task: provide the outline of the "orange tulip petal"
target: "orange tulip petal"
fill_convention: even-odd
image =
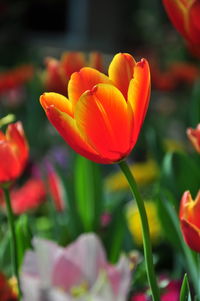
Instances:
[[[110,78],[118,89],[121,91],[125,98],[126,100],[127,98],[127,94],[130,81],[133,77],[133,73],[134,67],[136,63],[134,59],[130,54],[124,53],[120,53],[116,55],[115,55],[109,67],[108,73]]]
[[[78,127],[88,143],[100,154],[104,157],[109,158],[112,162],[122,159],[130,150],[131,128],[131,121],[126,102],[120,91],[114,86],[107,84],[98,84],[90,91],[88,91],[82,95],[76,106],[75,114],[75,118]]]
[[[191,249],[192,249],[197,252],[200,252],[200,233],[199,229],[192,224],[187,221],[184,219],[182,220],[181,221],[181,226],[182,230],[185,240]]]
[[[174,26],[178,31],[181,34],[186,38],[188,37],[188,34],[185,27],[186,26],[187,10],[187,3],[183,2],[185,1],[173,0],[163,0],[163,5],[164,3],[165,8],[170,19]]]
[[[150,72],[148,62],[144,59],[141,60],[141,61],[137,63],[134,69],[134,76],[130,83],[128,91],[128,102],[132,108],[134,117],[133,146],[137,140],[138,135],[147,111],[150,95]]]
[[[8,142],[0,141],[0,183],[1,183],[14,180],[17,176],[18,177],[21,172],[22,168],[19,161],[17,156],[13,150],[12,146]]]
[[[108,159],[106,159],[99,157],[99,156],[94,149],[85,142],[80,134],[75,121],[72,117],[63,112],[60,111],[52,105],[46,109],[46,113],[48,118],[50,121],[58,131],[60,134],[71,148],[73,148],[76,152],[85,157],[89,159],[98,163],[108,164],[111,163]]]
[[[44,93],[44,94],[40,96],[40,102],[45,111],[46,111],[49,106],[54,105],[59,111],[64,112],[71,116],[73,116],[72,106],[68,99],[64,96],[57,93],[51,92],[49,93]]]
[[[73,106],[75,106],[78,100],[83,93],[88,90],[91,90],[96,84],[101,83],[111,83],[111,82],[107,76],[100,72],[94,69],[90,68],[83,68],[78,72],[73,73],[69,82],[68,89],[68,94],[69,98],[72,103]]]

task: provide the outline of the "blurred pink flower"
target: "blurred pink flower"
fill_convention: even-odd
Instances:
[[[36,238],[33,242],[35,250],[26,252],[24,263],[22,267],[21,278],[21,283],[24,299],[27,301],[38,301],[42,300],[55,301],[85,301],[89,300],[94,301],[125,301],[129,290],[131,275],[129,263],[128,259],[124,256],[121,257],[117,265],[111,265],[106,260],[105,252],[100,241],[95,234],[82,234],[77,240],[65,248],[59,246],[55,243],[47,240]]]

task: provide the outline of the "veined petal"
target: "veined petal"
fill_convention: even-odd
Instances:
[[[134,67],[136,63],[134,59],[130,54],[124,53],[120,53],[116,55],[115,55],[109,67],[108,73],[110,78],[118,89],[122,92],[123,96],[127,99],[127,94],[130,81],[133,77],[133,73]]]
[[[85,66],[86,62],[85,61],[85,57],[83,53],[79,52],[65,52],[62,56],[61,58],[60,67],[63,72],[68,80],[70,79],[71,74],[78,71]]]
[[[130,151],[130,132],[131,128],[130,125],[131,121],[126,102],[121,92],[117,88],[112,85],[106,84],[98,84],[90,91],[88,91],[82,95],[76,106],[75,113],[75,118],[78,127],[88,143],[100,154],[112,161],[117,161],[124,157]]]
[[[113,163],[110,161],[100,156],[99,155],[95,150],[84,141],[78,129],[75,121],[72,117],[65,113],[60,111],[55,107],[51,104],[46,110],[47,117],[67,143],[69,146],[73,148],[76,152],[85,157],[95,162],[100,163],[106,164]]]
[[[145,117],[149,102],[150,94],[150,72],[148,62],[144,59],[141,60],[141,61],[137,63],[134,69],[134,74],[133,78],[130,83],[128,91],[128,104],[132,107],[134,118],[133,144],[133,147],[137,139],[138,135],[144,119]]]
[[[60,94],[52,92],[48,93],[44,93],[44,94],[40,96],[40,102],[42,106],[45,111],[49,108],[48,107],[52,105],[60,111],[65,113],[71,116],[73,116],[72,106],[68,99],[64,96]]]
[[[181,226],[182,230],[185,240],[191,249],[192,249],[197,252],[200,252],[200,230],[194,225],[188,222],[188,221],[184,219],[182,220],[181,221]]]
[[[21,164],[23,166],[26,162],[28,158],[29,153],[29,149],[21,122],[15,122],[17,123],[10,124],[8,125],[6,133],[6,138],[7,136],[8,141],[10,141],[13,146],[13,151],[16,152],[16,153]]]
[[[100,72],[94,69],[87,67],[83,68],[78,72],[73,73],[69,82],[68,89],[68,93],[69,99],[72,103],[73,107],[75,106],[80,97],[85,91],[90,90],[97,84],[100,83],[112,83],[107,76]]]

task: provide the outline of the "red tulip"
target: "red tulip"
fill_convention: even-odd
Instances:
[[[103,69],[102,62],[102,57],[99,53],[95,52],[91,52],[89,56],[89,60],[87,60],[84,54],[80,52],[65,52],[62,56],[60,61],[50,57],[46,59],[46,70],[45,85],[47,90],[51,92],[55,92],[60,93],[67,96],[67,84],[69,80],[71,75],[75,72],[86,66],[92,67],[100,71]]]
[[[196,129],[188,128],[187,131],[187,135],[194,147],[197,152],[200,153],[200,123],[198,124]]]
[[[3,301],[17,301],[17,297],[15,293],[13,291],[11,287],[10,287],[8,282],[5,276],[0,272],[0,300]]]
[[[17,122],[12,124],[8,125],[5,136],[0,130],[0,185],[2,185],[12,181],[19,177],[23,171],[27,161],[29,153],[29,149],[24,133],[22,125],[20,122]]]
[[[198,0],[163,0],[163,3],[165,7],[167,13],[171,21],[174,26],[185,39],[186,40],[191,51],[198,56],[200,56],[200,17],[199,19],[200,11],[200,1]]]
[[[22,187],[18,188],[12,188],[10,192],[11,192],[11,203],[13,212],[17,215],[19,215],[31,210],[35,209],[44,202],[46,195],[45,185],[44,184],[41,179],[35,178],[30,178]],[[0,192],[0,203],[2,207],[5,207],[4,197],[1,189]]]
[[[52,166],[49,165],[48,168],[47,181],[49,193],[51,197],[57,211],[63,211],[65,206],[64,197],[64,189],[61,180],[58,175],[52,167]]]
[[[195,251],[200,252],[200,218],[199,220],[200,212],[200,190],[198,193],[195,199],[196,200],[193,200],[189,191],[186,191],[183,195],[181,201],[179,217],[180,217],[181,227],[185,240],[189,247]]]
[[[109,77],[92,68],[83,68],[78,72],[73,73],[69,82],[68,89],[68,99],[65,97],[56,93],[45,93],[40,97],[40,101],[46,113],[48,118],[68,144],[78,153],[95,162],[107,164],[120,161],[130,153],[136,142],[149,104],[150,86],[150,74],[148,62],[144,59],[137,63],[131,55],[119,53],[113,58],[108,71]]]

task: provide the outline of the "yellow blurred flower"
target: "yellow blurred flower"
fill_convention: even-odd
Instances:
[[[134,163],[130,165],[129,166],[131,170],[132,174],[133,173],[137,183],[140,186],[144,186],[154,181],[159,175],[159,169],[157,164],[155,160],[151,159],[146,160],[148,161],[138,163]],[[106,188],[110,191],[115,191],[122,190],[130,188],[129,187],[128,183],[125,177],[122,173],[121,171],[120,171],[107,177],[105,181]]]
[[[172,139],[165,139],[163,142],[164,148],[166,152],[174,152],[172,151],[184,152],[184,146],[182,142],[180,141],[179,141]]]
[[[12,291],[15,296],[18,296],[18,291],[17,278],[15,276],[11,276],[13,277],[9,278],[8,283]]]
[[[132,203],[128,205],[126,213],[128,227],[133,237],[134,242],[139,246],[142,246],[142,231],[139,213],[137,207],[136,203]],[[152,201],[146,201],[145,203],[145,207],[149,224],[151,242],[155,245],[156,244],[160,241],[162,235],[161,231],[161,227],[157,212],[156,204]]]

